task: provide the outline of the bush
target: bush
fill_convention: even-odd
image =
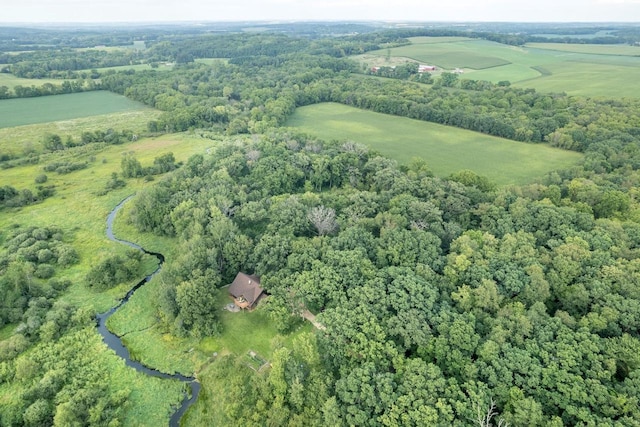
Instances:
[[[43,279],[47,279],[51,277],[55,274],[55,269],[49,264],[39,264],[36,269],[34,273],[35,277]]]
[[[92,268],[86,277],[87,285],[98,290],[105,290],[125,282],[134,278],[138,272],[142,256],[142,252],[135,250],[129,250],[126,257],[117,255],[104,259]]]
[[[84,169],[88,167],[88,162],[78,162],[62,161],[58,161],[60,162],[55,162],[48,164],[43,167],[46,172],[55,172],[59,174],[67,174],[74,171]]]
[[[46,174],[39,174],[35,179],[35,183],[40,184],[47,182],[48,178]]]

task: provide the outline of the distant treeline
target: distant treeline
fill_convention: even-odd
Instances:
[[[33,85],[29,86],[15,85],[12,91],[6,86],[0,86],[0,99],[19,98],[23,98],[74,93],[95,90],[100,90],[100,85],[97,81],[80,79],[76,80],[67,80],[63,81],[59,84],[45,83],[39,86]]]

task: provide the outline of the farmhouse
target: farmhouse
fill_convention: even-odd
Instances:
[[[261,286],[259,277],[239,272],[229,287],[229,295],[234,301],[235,305],[242,309],[253,309],[261,298],[265,295],[264,289]]]
[[[428,65],[419,65],[418,70],[419,73],[429,72],[432,71],[436,71],[437,69],[437,67],[436,66]]]

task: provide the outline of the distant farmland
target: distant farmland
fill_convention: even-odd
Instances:
[[[0,128],[2,128],[80,118],[113,113],[144,110],[149,108],[142,104],[128,99],[126,97],[105,91],[95,91],[89,92],[29,98],[9,99],[0,101]]]
[[[14,87],[19,85],[25,87],[29,87],[34,86],[39,87],[46,83],[49,83],[57,86],[62,84],[64,80],[56,79],[33,79],[21,78],[17,77],[12,74],[8,73],[0,73],[0,86],[6,86],[12,91]]]
[[[582,157],[578,153],[552,148],[546,145],[517,142],[460,129],[406,118],[387,115],[358,109],[334,103],[325,103],[298,108],[287,125],[324,139],[352,140],[366,145],[402,163],[407,163],[414,157],[422,157],[437,176],[445,176],[463,169],[468,169],[485,176],[500,185],[529,183],[551,171],[568,167],[577,162]]]
[[[417,37],[411,39],[411,45],[369,52],[365,55],[356,56],[355,59],[368,66],[394,65],[396,58],[408,59],[424,64],[435,65],[444,70],[464,69],[463,78],[498,82],[504,80],[510,81],[514,86],[536,89],[545,92],[564,92],[571,94],[590,96],[623,97],[640,97],[640,80],[637,73],[640,68],[640,47],[616,45],[605,45],[537,43],[522,47],[510,46],[489,41],[447,37],[440,42],[435,37]]]

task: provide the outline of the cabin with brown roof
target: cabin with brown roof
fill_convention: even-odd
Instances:
[[[234,280],[229,287],[229,293],[236,306],[243,309],[253,309],[261,298],[265,295],[264,289],[260,286],[260,277],[239,272]]]

